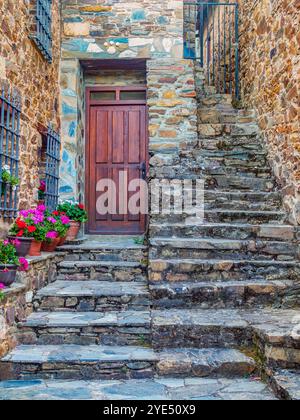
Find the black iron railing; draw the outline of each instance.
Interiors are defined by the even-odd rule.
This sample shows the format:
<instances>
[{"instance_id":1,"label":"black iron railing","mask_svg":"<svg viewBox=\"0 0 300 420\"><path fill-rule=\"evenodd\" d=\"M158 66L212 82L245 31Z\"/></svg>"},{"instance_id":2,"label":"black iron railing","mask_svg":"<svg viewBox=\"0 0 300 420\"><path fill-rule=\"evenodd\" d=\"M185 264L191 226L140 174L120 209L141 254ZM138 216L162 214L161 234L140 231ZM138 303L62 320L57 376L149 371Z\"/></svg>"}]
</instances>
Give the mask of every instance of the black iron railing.
<instances>
[{"instance_id":1,"label":"black iron railing","mask_svg":"<svg viewBox=\"0 0 300 420\"><path fill-rule=\"evenodd\" d=\"M239 11L237 3L193 1L184 2L184 58L198 60L205 71L208 84L216 87L218 93L234 93L238 100L240 95L239 88Z\"/></svg>"},{"instance_id":2,"label":"black iron railing","mask_svg":"<svg viewBox=\"0 0 300 420\"><path fill-rule=\"evenodd\" d=\"M59 178L60 156L60 152L61 144L60 135L56 132L50 127L48 128L47 137L46 159L45 176L46 189L45 194L45 204L49 209L53 211L57 207L59 194Z\"/></svg>"},{"instance_id":3,"label":"black iron railing","mask_svg":"<svg viewBox=\"0 0 300 420\"><path fill-rule=\"evenodd\" d=\"M35 0L36 2L34 10L34 32L31 37L47 61L52 62L52 0Z\"/></svg>"},{"instance_id":4,"label":"black iron railing","mask_svg":"<svg viewBox=\"0 0 300 420\"><path fill-rule=\"evenodd\" d=\"M20 98L16 93L12 93L7 89L3 88L0 92L0 192L1 196L0 201L0 217L7 219L15 217L17 213L19 181L19 156L20 134L20 123L21 109Z\"/></svg>"}]
</instances>

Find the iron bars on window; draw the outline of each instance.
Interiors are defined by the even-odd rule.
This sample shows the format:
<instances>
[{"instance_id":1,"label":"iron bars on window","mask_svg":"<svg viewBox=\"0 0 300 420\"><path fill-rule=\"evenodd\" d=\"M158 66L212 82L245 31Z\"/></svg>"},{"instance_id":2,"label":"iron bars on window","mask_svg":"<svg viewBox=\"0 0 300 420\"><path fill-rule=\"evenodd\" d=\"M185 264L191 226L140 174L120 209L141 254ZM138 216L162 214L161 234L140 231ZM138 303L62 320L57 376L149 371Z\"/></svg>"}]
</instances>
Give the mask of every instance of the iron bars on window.
<instances>
[{"instance_id":1,"label":"iron bars on window","mask_svg":"<svg viewBox=\"0 0 300 420\"><path fill-rule=\"evenodd\" d=\"M0 92L0 192L1 196L0 201L0 216L6 219L14 218L17 214L18 196L18 187L19 181L18 177L19 171L19 157L20 135L20 124L21 108L20 97L15 93L11 93L10 89L2 88Z\"/></svg>"},{"instance_id":2,"label":"iron bars on window","mask_svg":"<svg viewBox=\"0 0 300 420\"><path fill-rule=\"evenodd\" d=\"M239 83L239 11L237 3L215 2L199 2L196 0L184 3L184 55L186 59L191 59L198 60L205 71L207 83L215 87L218 93L234 93L237 100L240 98Z\"/></svg>"},{"instance_id":3,"label":"iron bars on window","mask_svg":"<svg viewBox=\"0 0 300 420\"><path fill-rule=\"evenodd\" d=\"M34 12L34 16L35 20L34 25L34 33L32 36L32 38L43 55L50 64L52 61L52 0L35 0L36 2Z\"/></svg>"},{"instance_id":4,"label":"iron bars on window","mask_svg":"<svg viewBox=\"0 0 300 420\"><path fill-rule=\"evenodd\" d=\"M58 205L59 189L59 176L60 158L60 154L61 142L59 134L49 127L47 133L46 165L45 172L45 181L46 185L45 200L45 204L49 210L54 211Z\"/></svg>"}]
</instances>

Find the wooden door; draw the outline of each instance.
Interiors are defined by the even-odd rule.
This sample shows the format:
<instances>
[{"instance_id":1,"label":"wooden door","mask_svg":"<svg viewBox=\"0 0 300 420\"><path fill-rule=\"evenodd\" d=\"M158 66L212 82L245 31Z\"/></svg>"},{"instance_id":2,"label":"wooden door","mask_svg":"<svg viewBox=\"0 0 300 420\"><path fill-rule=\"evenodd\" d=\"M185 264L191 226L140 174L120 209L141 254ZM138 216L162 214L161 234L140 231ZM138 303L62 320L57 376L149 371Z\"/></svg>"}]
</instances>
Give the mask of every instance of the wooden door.
<instances>
[{"instance_id":1,"label":"wooden door","mask_svg":"<svg viewBox=\"0 0 300 420\"><path fill-rule=\"evenodd\" d=\"M146 224L146 215L135 211L131 213L129 205L130 199L135 193L140 191L139 187L133 191L129 191L129 187L134 180L146 179L148 164L147 121L146 105L140 94L135 99L133 94L125 95L126 100L121 100L121 90L117 92L112 90L116 96L111 98L106 94L97 99L97 95L91 96L91 90L89 96L87 162L86 186L87 190L87 207L89 212L88 233L93 234L137 234L145 232ZM107 184L107 180L112 181L111 187ZM144 195L141 199L148 199Z\"/></svg>"}]
</instances>

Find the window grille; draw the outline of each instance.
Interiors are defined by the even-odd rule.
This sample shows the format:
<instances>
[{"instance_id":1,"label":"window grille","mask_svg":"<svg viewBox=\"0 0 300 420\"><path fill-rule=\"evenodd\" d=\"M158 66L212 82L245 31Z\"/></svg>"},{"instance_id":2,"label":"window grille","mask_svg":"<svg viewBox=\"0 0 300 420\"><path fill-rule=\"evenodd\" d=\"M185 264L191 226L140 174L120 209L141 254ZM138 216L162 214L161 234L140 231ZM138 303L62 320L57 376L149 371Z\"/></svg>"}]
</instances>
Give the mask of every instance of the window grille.
<instances>
[{"instance_id":1,"label":"window grille","mask_svg":"<svg viewBox=\"0 0 300 420\"><path fill-rule=\"evenodd\" d=\"M55 210L58 204L59 190L59 178L60 158L60 154L61 142L59 134L49 127L47 133L46 154L45 177L46 190L45 193L45 204L51 211Z\"/></svg>"},{"instance_id":2,"label":"window grille","mask_svg":"<svg viewBox=\"0 0 300 420\"><path fill-rule=\"evenodd\" d=\"M17 215L18 193L19 157L20 133L20 125L21 107L20 98L16 93L12 93L3 87L0 91L0 192L1 196L0 203L0 210L1 216L5 219L13 218Z\"/></svg>"},{"instance_id":3,"label":"window grille","mask_svg":"<svg viewBox=\"0 0 300 420\"><path fill-rule=\"evenodd\" d=\"M34 33L32 36L32 38L39 49L47 61L50 63L52 62L52 0L36 0L35 4L34 13Z\"/></svg>"}]
</instances>

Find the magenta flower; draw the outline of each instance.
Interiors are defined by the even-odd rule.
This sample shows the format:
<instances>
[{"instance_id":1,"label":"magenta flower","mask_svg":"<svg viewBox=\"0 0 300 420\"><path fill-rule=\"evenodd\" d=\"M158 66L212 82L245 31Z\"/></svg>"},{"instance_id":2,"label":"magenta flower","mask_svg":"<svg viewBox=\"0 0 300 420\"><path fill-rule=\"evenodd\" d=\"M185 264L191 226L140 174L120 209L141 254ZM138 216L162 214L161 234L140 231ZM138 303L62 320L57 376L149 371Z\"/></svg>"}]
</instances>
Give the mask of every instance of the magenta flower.
<instances>
[{"instance_id":1,"label":"magenta flower","mask_svg":"<svg viewBox=\"0 0 300 420\"><path fill-rule=\"evenodd\" d=\"M16 247L17 247L21 245L21 241L17 240L19 239L14 239L12 242L12 244Z\"/></svg>"},{"instance_id":2,"label":"magenta flower","mask_svg":"<svg viewBox=\"0 0 300 420\"><path fill-rule=\"evenodd\" d=\"M21 216L25 218L27 218L30 213L29 210L22 210L19 212L20 216Z\"/></svg>"},{"instance_id":3,"label":"magenta flower","mask_svg":"<svg viewBox=\"0 0 300 420\"><path fill-rule=\"evenodd\" d=\"M3 243L4 246L6 246L10 244L10 241L8 240L4 240Z\"/></svg>"},{"instance_id":4,"label":"magenta flower","mask_svg":"<svg viewBox=\"0 0 300 420\"><path fill-rule=\"evenodd\" d=\"M41 213L44 213L46 210L46 206L44 205L40 205L37 207L37 211Z\"/></svg>"},{"instance_id":5,"label":"magenta flower","mask_svg":"<svg viewBox=\"0 0 300 420\"><path fill-rule=\"evenodd\" d=\"M5 289L5 285L2 283L0 283L0 290L1 290Z\"/></svg>"},{"instance_id":6,"label":"magenta flower","mask_svg":"<svg viewBox=\"0 0 300 420\"><path fill-rule=\"evenodd\" d=\"M27 271L29 267L29 263L28 262L25 258L21 257L20 259L19 257L20 269L22 271Z\"/></svg>"},{"instance_id":7,"label":"magenta flower","mask_svg":"<svg viewBox=\"0 0 300 420\"><path fill-rule=\"evenodd\" d=\"M50 231L46 234L46 238L51 239L56 239L58 237L58 233L55 231Z\"/></svg>"},{"instance_id":8,"label":"magenta flower","mask_svg":"<svg viewBox=\"0 0 300 420\"><path fill-rule=\"evenodd\" d=\"M52 217L48 217L47 220L53 224L57 223L56 222L56 219Z\"/></svg>"},{"instance_id":9,"label":"magenta flower","mask_svg":"<svg viewBox=\"0 0 300 420\"><path fill-rule=\"evenodd\" d=\"M69 217L65 216L61 216L61 223L64 225L66 225L70 223L70 221Z\"/></svg>"}]
</instances>

